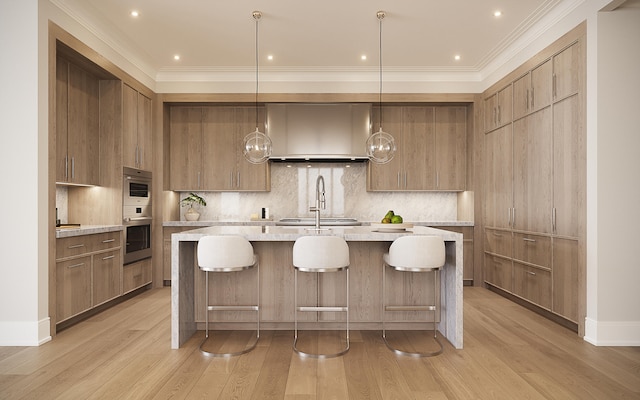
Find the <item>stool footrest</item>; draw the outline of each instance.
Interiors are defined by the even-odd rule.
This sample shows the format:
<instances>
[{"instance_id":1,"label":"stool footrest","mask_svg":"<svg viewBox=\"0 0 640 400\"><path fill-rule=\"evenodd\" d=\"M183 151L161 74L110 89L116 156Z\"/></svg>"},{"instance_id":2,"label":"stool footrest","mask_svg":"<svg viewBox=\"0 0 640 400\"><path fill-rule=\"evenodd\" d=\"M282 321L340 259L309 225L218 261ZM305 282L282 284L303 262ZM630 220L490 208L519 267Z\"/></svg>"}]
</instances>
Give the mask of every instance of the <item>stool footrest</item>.
<instances>
[{"instance_id":1,"label":"stool footrest","mask_svg":"<svg viewBox=\"0 0 640 400\"><path fill-rule=\"evenodd\" d=\"M297 306L296 311L305 312L344 312L348 311L348 307L338 307L320 306L316 306L314 307L298 307Z\"/></svg>"},{"instance_id":2,"label":"stool footrest","mask_svg":"<svg viewBox=\"0 0 640 400\"><path fill-rule=\"evenodd\" d=\"M418 305L414 306L385 306L385 311L435 311L436 307L432 305Z\"/></svg>"},{"instance_id":3,"label":"stool footrest","mask_svg":"<svg viewBox=\"0 0 640 400\"><path fill-rule=\"evenodd\" d=\"M251 305L247 306L244 306L240 305L234 306L228 305L230 306L218 306L211 305L207 306L207 311L258 311L260 307Z\"/></svg>"}]
</instances>

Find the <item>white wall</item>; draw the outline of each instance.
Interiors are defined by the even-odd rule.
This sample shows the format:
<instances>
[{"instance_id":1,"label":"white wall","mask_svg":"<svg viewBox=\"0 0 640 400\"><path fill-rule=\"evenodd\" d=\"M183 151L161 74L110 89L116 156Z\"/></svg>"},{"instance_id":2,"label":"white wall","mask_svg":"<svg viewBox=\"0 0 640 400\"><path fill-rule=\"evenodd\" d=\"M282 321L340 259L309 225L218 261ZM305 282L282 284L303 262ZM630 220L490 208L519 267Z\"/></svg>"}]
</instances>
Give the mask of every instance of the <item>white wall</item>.
<instances>
[{"instance_id":1,"label":"white wall","mask_svg":"<svg viewBox=\"0 0 640 400\"><path fill-rule=\"evenodd\" d=\"M0 273L0 345L37 345L49 340L47 252L47 118L40 119L41 99L46 99L46 74L44 80L40 79L39 56L38 0L0 2L0 52L4 61L0 64L0 127L0 185L5 193L0 198L5 233L2 238Z\"/></svg>"},{"instance_id":2,"label":"white wall","mask_svg":"<svg viewBox=\"0 0 640 400\"><path fill-rule=\"evenodd\" d=\"M599 345L640 345L640 266L640 259L637 254L640 220L640 133L640 74L638 70L640 63L640 47L637 42L640 37L640 3L635 1L634 5L624 6L612 12L602 12L597 15L597 127L596 167L597 181L595 212L597 231L597 240L591 242L595 247L593 254L598 269L592 269L590 288L597 296L590 296L590 303L587 311L586 340Z\"/></svg>"}]
</instances>

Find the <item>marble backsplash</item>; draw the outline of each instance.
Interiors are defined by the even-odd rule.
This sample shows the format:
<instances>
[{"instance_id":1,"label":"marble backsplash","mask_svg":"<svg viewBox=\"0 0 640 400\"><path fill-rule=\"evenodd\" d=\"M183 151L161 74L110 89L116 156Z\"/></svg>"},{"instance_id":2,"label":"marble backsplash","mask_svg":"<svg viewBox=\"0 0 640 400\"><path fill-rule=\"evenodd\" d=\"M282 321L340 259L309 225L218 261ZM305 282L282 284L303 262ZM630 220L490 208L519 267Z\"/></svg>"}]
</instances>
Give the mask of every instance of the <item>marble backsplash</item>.
<instances>
[{"instance_id":1,"label":"marble backsplash","mask_svg":"<svg viewBox=\"0 0 640 400\"><path fill-rule=\"evenodd\" d=\"M270 216L275 220L286 217L312 217L309 207L315 204L315 188L318 175L322 175L325 182L326 209L321 211L322 217L353 217L361 221L378 222L390 208L396 213L402 215L405 221L457 221L457 208L458 194L454 192L366 192L366 163L291 163L272 163L271 168L271 192L198 192L207 202L207 206L197 208L201 215L200 220L248 220L252 214L260 215L262 206L269 208ZM185 208L181 208L180 213L183 221ZM180 199L186 197L188 193L179 193Z\"/></svg>"}]
</instances>

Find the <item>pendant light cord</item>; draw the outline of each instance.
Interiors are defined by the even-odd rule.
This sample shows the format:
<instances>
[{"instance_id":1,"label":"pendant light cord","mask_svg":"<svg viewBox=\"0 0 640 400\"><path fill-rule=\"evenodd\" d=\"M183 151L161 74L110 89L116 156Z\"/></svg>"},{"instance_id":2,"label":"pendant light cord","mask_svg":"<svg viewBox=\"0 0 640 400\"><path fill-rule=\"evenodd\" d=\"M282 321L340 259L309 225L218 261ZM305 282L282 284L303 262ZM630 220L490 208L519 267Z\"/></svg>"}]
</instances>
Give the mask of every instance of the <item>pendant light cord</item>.
<instances>
[{"instance_id":1,"label":"pendant light cord","mask_svg":"<svg viewBox=\"0 0 640 400\"><path fill-rule=\"evenodd\" d=\"M259 20L262 16L260 12L254 12L253 16L256 22L255 23L255 62L256 66L255 75L256 80L255 93L255 116L256 132L259 131L258 126L259 122L258 111L258 103L259 81L259 53L258 55L259 35L258 33L259 29Z\"/></svg>"},{"instance_id":2,"label":"pendant light cord","mask_svg":"<svg viewBox=\"0 0 640 400\"><path fill-rule=\"evenodd\" d=\"M382 20L384 19L385 15L384 11L380 11L376 14L379 20L379 130L382 131L383 112L382 107L382 84L383 80L382 63Z\"/></svg>"}]
</instances>

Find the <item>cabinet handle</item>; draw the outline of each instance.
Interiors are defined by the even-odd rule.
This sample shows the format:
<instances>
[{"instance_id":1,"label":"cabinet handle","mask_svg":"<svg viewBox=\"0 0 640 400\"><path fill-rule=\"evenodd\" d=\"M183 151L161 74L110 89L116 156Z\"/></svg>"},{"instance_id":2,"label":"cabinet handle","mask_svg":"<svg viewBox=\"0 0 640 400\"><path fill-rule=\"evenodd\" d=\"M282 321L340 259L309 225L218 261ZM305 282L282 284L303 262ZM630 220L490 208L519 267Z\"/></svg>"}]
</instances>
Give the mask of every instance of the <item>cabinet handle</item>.
<instances>
[{"instance_id":1,"label":"cabinet handle","mask_svg":"<svg viewBox=\"0 0 640 400\"><path fill-rule=\"evenodd\" d=\"M72 157L71 160L71 180L75 180L75 157Z\"/></svg>"},{"instance_id":2,"label":"cabinet handle","mask_svg":"<svg viewBox=\"0 0 640 400\"><path fill-rule=\"evenodd\" d=\"M230 188L233 188L234 186L234 181L233 172L228 173L230 174Z\"/></svg>"},{"instance_id":3,"label":"cabinet handle","mask_svg":"<svg viewBox=\"0 0 640 400\"><path fill-rule=\"evenodd\" d=\"M536 242L536 240L534 239L527 238L523 238L523 241L528 242Z\"/></svg>"},{"instance_id":4,"label":"cabinet handle","mask_svg":"<svg viewBox=\"0 0 640 400\"><path fill-rule=\"evenodd\" d=\"M494 126L498 125L497 124L497 111L495 107L493 109L493 118Z\"/></svg>"},{"instance_id":5,"label":"cabinet handle","mask_svg":"<svg viewBox=\"0 0 640 400\"><path fill-rule=\"evenodd\" d=\"M436 188L439 188L439 172L440 171L436 172Z\"/></svg>"},{"instance_id":6,"label":"cabinet handle","mask_svg":"<svg viewBox=\"0 0 640 400\"><path fill-rule=\"evenodd\" d=\"M84 247L86 245L84 244L75 244L77 245L72 245L68 246L68 249L72 249Z\"/></svg>"},{"instance_id":7,"label":"cabinet handle","mask_svg":"<svg viewBox=\"0 0 640 400\"><path fill-rule=\"evenodd\" d=\"M503 235L499 233L495 232L492 232L493 235L497 237L502 237Z\"/></svg>"},{"instance_id":8,"label":"cabinet handle","mask_svg":"<svg viewBox=\"0 0 640 400\"><path fill-rule=\"evenodd\" d=\"M552 209L552 229L553 233L557 233L556 220L556 209L554 206Z\"/></svg>"},{"instance_id":9,"label":"cabinet handle","mask_svg":"<svg viewBox=\"0 0 640 400\"><path fill-rule=\"evenodd\" d=\"M109 256L107 256L102 258L102 260L107 260L115 258L115 256L113 255Z\"/></svg>"},{"instance_id":10,"label":"cabinet handle","mask_svg":"<svg viewBox=\"0 0 640 400\"><path fill-rule=\"evenodd\" d=\"M532 109L535 108L535 103L534 88L531 88L531 107Z\"/></svg>"},{"instance_id":11,"label":"cabinet handle","mask_svg":"<svg viewBox=\"0 0 640 400\"><path fill-rule=\"evenodd\" d=\"M531 271L526 271L527 274L531 276L536 276L536 273Z\"/></svg>"},{"instance_id":12,"label":"cabinet handle","mask_svg":"<svg viewBox=\"0 0 640 400\"><path fill-rule=\"evenodd\" d=\"M400 174L401 174L399 170L397 173L397 187L399 188L401 187L400 178Z\"/></svg>"},{"instance_id":13,"label":"cabinet handle","mask_svg":"<svg viewBox=\"0 0 640 400\"><path fill-rule=\"evenodd\" d=\"M197 187L200 188L200 179L201 181L200 176L201 174L198 170L197 175Z\"/></svg>"},{"instance_id":14,"label":"cabinet handle","mask_svg":"<svg viewBox=\"0 0 640 400\"><path fill-rule=\"evenodd\" d=\"M68 156L65 156L65 181L67 181L69 180L68 165Z\"/></svg>"},{"instance_id":15,"label":"cabinet handle","mask_svg":"<svg viewBox=\"0 0 640 400\"><path fill-rule=\"evenodd\" d=\"M556 75L555 72L552 76L552 86L553 98L556 99L557 97L557 86L556 79Z\"/></svg>"},{"instance_id":16,"label":"cabinet handle","mask_svg":"<svg viewBox=\"0 0 640 400\"><path fill-rule=\"evenodd\" d=\"M530 97L529 89L527 89L526 92L526 108L525 108L528 112L529 108L529 95Z\"/></svg>"},{"instance_id":17,"label":"cabinet handle","mask_svg":"<svg viewBox=\"0 0 640 400\"><path fill-rule=\"evenodd\" d=\"M515 214L516 216L515 212L515 208L516 207L512 208L512 227L515 227L515 221L516 223Z\"/></svg>"},{"instance_id":18,"label":"cabinet handle","mask_svg":"<svg viewBox=\"0 0 640 400\"><path fill-rule=\"evenodd\" d=\"M79 264L75 264L67 266L68 269L71 269L80 267L85 265L85 263L77 263Z\"/></svg>"},{"instance_id":19,"label":"cabinet handle","mask_svg":"<svg viewBox=\"0 0 640 400\"><path fill-rule=\"evenodd\" d=\"M404 177L404 187L406 190L407 186L407 174L408 174L405 170Z\"/></svg>"},{"instance_id":20,"label":"cabinet handle","mask_svg":"<svg viewBox=\"0 0 640 400\"><path fill-rule=\"evenodd\" d=\"M107 240L103 240L102 243L108 243L115 242L115 239L105 239Z\"/></svg>"},{"instance_id":21,"label":"cabinet handle","mask_svg":"<svg viewBox=\"0 0 640 400\"><path fill-rule=\"evenodd\" d=\"M239 189L240 185L240 173L238 170L237 175L237 186Z\"/></svg>"},{"instance_id":22,"label":"cabinet handle","mask_svg":"<svg viewBox=\"0 0 640 400\"><path fill-rule=\"evenodd\" d=\"M144 155L143 148L141 147L139 147L139 164L141 169L144 163Z\"/></svg>"},{"instance_id":23,"label":"cabinet handle","mask_svg":"<svg viewBox=\"0 0 640 400\"><path fill-rule=\"evenodd\" d=\"M501 123L501 107L502 106L498 105L497 110L497 117L498 125L502 124Z\"/></svg>"}]
</instances>

